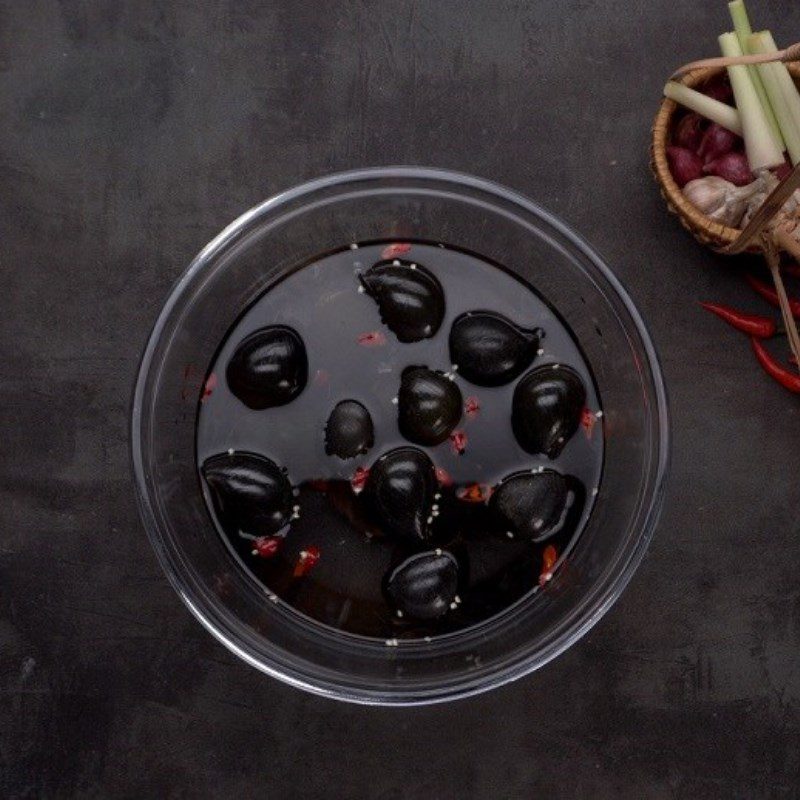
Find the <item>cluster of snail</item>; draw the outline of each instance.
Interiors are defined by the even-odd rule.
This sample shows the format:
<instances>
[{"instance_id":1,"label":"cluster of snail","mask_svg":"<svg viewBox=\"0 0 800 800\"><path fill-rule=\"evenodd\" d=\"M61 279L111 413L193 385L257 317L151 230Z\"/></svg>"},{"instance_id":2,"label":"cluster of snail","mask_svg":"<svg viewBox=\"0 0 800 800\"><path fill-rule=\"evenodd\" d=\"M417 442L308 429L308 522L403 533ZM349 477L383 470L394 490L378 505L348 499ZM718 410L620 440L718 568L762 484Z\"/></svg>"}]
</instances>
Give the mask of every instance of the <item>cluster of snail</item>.
<instances>
[{"instance_id":1,"label":"cluster of snail","mask_svg":"<svg viewBox=\"0 0 800 800\"><path fill-rule=\"evenodd\" d=\"M579 375L567 365L545 364L529 370L540 351L541 329L524 329L497 312L478 310L462 314L453 321L448 338L450 357L462 380L481 387L498 387L518 381L513 392L511 423L516 440L525 452L556 458L579 427L586 402L586 389ZM367 516L384 535L420 546L430 540L432 515L436 515L440 487L433 461L421 447L433 447L449 439L459 422L465 402L453 375L415 364L402 371L396 400L398 429L408 444L381 454L370 467L358 500ZM206 459L201 468L217 516L224 528L250 538L285 537L298 507L287 471L264 455L230 451ZM226 368L226 383L234 396L252 410L263 410L288 404L304 390L308 377L308 356L301 336L289 326L271 325L255 331L238 344ZM383 322L402 344L434 337L445 317L445 294L437 278L421 264L396 259L379 261L359 277L360 290L376 303ZM506 476L488 497L488 509L510 535L538 543L554 535L562 527L570 501L571 481L554 469L540 467ZM437 619L458 603L459 565L455 555L439 548L414 553L385 577L385 595L398 613L418 620ZM375 430L369 409L356 399L343 399L332 408L325 427L325 452L332 458L349 459L365 454L375 445Z\"/></svg>"}]
</instances>

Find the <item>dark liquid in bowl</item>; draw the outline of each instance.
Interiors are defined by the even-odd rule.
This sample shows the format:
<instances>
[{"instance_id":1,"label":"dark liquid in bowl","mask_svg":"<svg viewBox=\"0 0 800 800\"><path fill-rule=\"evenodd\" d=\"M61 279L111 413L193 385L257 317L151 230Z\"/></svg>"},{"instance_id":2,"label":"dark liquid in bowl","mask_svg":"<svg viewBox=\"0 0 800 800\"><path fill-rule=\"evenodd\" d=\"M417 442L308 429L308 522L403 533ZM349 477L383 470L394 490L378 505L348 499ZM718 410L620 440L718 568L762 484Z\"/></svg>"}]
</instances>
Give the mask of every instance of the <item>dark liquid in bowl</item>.
<instances>
[{"instance_id":1,"label":"dark liquid in bowl","mask_svg":"<svg viewBox=\"0 0 800 800\"><path fill-rule=\"evenodd\" d=\"M222 343L211 369L197 425L197 462L211 517L243 566L276 597L314 620L347 632L388 640L441 635L485 621L541 587L569 552L588 519L600 481L603 458L602 424L595 424L601 408L590 370L574 338L551 307L518 277L471 254L435 245L414 242L404 253L384 242L346 249L322 257L273 285L240 317ZM261 455L280 467L293 488L297 515L275 535L241 525L217 512L202 470L208 459L234 452ZM477 386L453 368L448 341L453 322L464 313L488 309L526 329L541 329L543 335L531 364L511 381L499 386ZM511 423L514 389L530 371L543 367L574 370L586 389L585 409L576 431L568 436L558 457L527 452L517 439ZM300 336L308 362L301 391L283 405L251 409L232 392L225 373L240 343L257 330L282 325ZM435 336L405 343L383 322L375 297L364 291L360 281L376 263L391 264L395 255L405 269L417 263L435 277L444 292L444 315ZM436 498L420 512L423 540L398 534L376 517L368 489L361 492L366 472L386 453L405 446L427 453L436 470ZM451 379L462 395L455 427L439 445L409 442L399 427L397 398L404 369L422 365ZM565 476L570 495L555 534L538 542L509 525L487 499L509 475L553 470ZM367 452L347 459L326 452L326 425L335 406L345 400L355 400L368 412L373 426L372 445ZM420 552L435 561L438 551L445 555L447 576L418 574L417 588L430 611L417 614L415 603L396 599L408 586L400 579L387 586L391 572ZM404 500L403 512L415 502Z\"/></svg>"}]
</instances>

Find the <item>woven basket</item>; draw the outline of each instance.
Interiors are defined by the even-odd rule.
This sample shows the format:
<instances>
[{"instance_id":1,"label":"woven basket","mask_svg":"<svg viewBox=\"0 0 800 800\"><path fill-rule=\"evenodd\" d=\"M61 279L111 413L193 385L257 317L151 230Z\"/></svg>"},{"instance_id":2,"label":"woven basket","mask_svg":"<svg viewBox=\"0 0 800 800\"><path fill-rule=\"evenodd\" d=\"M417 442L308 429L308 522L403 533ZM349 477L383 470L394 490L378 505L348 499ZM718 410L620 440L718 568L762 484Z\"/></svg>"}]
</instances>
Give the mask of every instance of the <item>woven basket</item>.
<instances>
[{"instance_id":1,"label":"woven basket","mask_svg":"<svg viewBox=\"0 0 800 800\"><path fill-rule=\"evenodd\" d=\"M651 166L669 210L678 216L681 223L702 244L715 248L723 247L732 243L740 233L739 229L726 226L712 220L703 214L687 201L671 174L666 155L666 148L671 139L673 123L678 106L674 101L664 98L662 102L653 124L651 149ZM693 88L701 86L713 77L721 73L722 69L707 68L695 70L682 78L681 82ZM787 67L796 83L800 86L800 64L790 63ZM759 247L753 247L751 252L759 252Z\"/></svg>"}]
</instances>

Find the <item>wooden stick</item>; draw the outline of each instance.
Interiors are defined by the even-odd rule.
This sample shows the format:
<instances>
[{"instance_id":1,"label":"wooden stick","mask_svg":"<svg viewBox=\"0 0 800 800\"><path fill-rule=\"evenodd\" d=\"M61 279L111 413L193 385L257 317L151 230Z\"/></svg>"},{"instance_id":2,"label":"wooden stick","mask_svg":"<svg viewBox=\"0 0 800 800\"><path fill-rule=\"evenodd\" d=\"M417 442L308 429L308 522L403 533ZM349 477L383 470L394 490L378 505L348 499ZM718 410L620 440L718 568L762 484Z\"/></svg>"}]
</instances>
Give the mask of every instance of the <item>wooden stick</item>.
<instances>
[{"instance_id":1,"label":"wooden stick","mask_svg":"<svg viewBox=\"0 0 800 800\"><path fill-rule=\"evenodd\" d=\"M776 245L776 240L785 232L780 229L773 231L773 240L766 235L764 237L764 253L769 266L778 297L783 321L790 347L795 357L798 370L800 370L800 336L795 319L792 313L788 297L780 271L780 255Z\"/></svg>"}]
</instances>

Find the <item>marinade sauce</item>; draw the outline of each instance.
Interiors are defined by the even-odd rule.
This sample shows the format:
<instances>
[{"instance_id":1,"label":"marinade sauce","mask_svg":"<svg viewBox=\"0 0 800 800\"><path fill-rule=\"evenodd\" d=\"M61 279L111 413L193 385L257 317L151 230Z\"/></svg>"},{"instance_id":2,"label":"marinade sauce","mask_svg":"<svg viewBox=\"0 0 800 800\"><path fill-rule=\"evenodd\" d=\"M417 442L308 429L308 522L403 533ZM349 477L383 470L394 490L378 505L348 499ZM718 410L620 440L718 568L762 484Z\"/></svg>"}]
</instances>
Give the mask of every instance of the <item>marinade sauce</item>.
<instances>
[{"instance_id":1,"label":"marinade sauce","mask_svg":"<svg viewBox=\"0 0 800 800\"><path fill-rule=\"evenodd\" d=\"M209 367L207 387L198 416L196 443L199 480L211 517L236 559L275 599L325 626L386 641L439 636L485 621L530 594L530 602L568 554L586 524L599 488L603 463L602 412L592 373L575 339L545 298L514 274L471 253L436 244L379 242L346 246L290 273L263 293L233 324Z\"/></svg>"}]
</instances>

